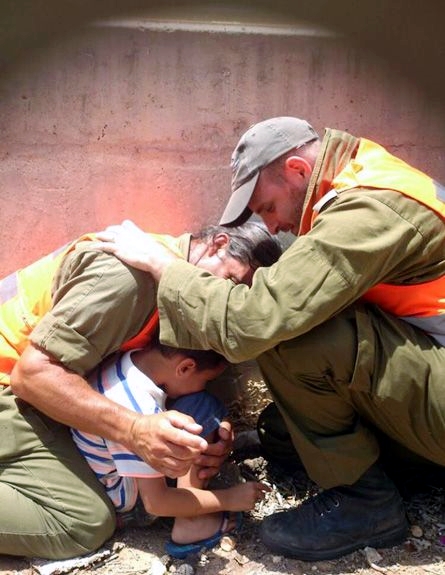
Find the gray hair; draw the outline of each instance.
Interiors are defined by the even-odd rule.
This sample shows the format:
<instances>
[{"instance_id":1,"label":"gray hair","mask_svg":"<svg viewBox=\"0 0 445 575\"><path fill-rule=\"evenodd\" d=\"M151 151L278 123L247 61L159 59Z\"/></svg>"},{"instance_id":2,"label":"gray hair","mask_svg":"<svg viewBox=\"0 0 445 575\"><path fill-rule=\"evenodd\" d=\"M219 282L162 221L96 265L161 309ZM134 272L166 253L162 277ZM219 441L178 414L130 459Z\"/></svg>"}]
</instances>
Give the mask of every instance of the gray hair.
<instances>
[{"instance_id":1,"label":"gray hair","mask_svg":"<svg viewBox=\"0 0 445 575\"><path fill-rule=\"evenodd\" d=\"M229 237L229 243L227 249L227 254L244 264L246 263L254 270L260 267L266 267L270 266L278 260L282 253L282 248L278 240L269 233L267 229L262 223L256 222L247 222L239 226L210 225L204 228L196 234L193 234L193 239L203 240L208 242L213 240L215 236L221 233L226 233Z\"/></svg>"}]
</instances>

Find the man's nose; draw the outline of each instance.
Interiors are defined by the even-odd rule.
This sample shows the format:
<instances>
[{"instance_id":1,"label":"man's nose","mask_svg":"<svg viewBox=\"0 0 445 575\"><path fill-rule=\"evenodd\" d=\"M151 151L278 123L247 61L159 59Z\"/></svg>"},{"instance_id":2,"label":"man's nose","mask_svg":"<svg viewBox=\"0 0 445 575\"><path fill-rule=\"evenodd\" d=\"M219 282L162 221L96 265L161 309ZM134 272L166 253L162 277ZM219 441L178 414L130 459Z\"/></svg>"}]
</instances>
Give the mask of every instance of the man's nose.
<instances>
[{"instance_id":1,"label":"man's nose","mask_svg":"<svg viewBox=\"0 0 445 575\"><path fill-rule=\"evenodd\" d=\"M272 220L274 219L270 217L268 218L263 218L263 220L269 232L273 235L277 234L279 231L279 227L277 222Z\"/></svg>"}]
</instances>

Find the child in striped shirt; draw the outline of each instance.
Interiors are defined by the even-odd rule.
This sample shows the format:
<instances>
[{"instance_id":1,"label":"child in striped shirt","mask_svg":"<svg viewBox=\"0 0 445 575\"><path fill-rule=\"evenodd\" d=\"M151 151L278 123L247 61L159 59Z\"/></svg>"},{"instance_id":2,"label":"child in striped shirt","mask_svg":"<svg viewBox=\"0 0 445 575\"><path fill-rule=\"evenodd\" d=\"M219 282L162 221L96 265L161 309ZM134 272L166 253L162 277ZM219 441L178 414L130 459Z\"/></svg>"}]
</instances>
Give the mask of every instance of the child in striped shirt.
<instances>
[{"instance_id":1,"label":"child in striped shirt","mask_svg":"<svg viewBox=\"0 0 445 575\"><path fill-rule=\"evenodd\" d=\"M229 488L211 491L206 489L205 481L198 477L198 469L194 466L187 475L177 480L177 487L169 487L165 478L136 455L117 443L72 429L74 441L105 488L115 506L118 516L135 508L138 501L142 501L145 511L152 516L170 516L175 518L170 540L166 546L167 552L174 557L183 558L204 548L215 547L225 533L232 532L239 526L240 513L232 513L252 509L256 502L262 499L267 488L264 484L253 482L242 483ZM226 414L226 409L220 401L205 390L206 383L220 375L227 365L226 360L220 355L213 351L175 349L162 345L157 338L146 348L127 352L113 357L99 367L90 378L91 385L101 393L125 407L144 414L152 414L167 409L174 409L192 416L203 428L201 435L211 443L215 438L221 420Z\"/></svg>"}]
</instances>

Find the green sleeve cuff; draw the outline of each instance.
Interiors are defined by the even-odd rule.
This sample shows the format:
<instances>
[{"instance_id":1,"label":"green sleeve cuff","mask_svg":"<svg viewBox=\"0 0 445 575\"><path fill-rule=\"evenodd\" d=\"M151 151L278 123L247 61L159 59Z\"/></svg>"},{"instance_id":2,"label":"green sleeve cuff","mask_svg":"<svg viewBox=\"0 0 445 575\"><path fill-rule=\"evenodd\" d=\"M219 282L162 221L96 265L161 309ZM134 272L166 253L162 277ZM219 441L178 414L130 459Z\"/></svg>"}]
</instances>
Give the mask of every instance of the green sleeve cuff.
<instances>
[{"instance_id":1,"label":"green sleeve cuff","mask_svg":"<svg viewBox=\"0 0 445 575\"><path fill-rule=\"evenodd\" d=\"M47 313L32 333L29 339L37 346L48 353L57 360L71 370L83 376L100 363L102 357L87 339L70 326L56 318L51 313Z\"/></svg>"}]
</instances>

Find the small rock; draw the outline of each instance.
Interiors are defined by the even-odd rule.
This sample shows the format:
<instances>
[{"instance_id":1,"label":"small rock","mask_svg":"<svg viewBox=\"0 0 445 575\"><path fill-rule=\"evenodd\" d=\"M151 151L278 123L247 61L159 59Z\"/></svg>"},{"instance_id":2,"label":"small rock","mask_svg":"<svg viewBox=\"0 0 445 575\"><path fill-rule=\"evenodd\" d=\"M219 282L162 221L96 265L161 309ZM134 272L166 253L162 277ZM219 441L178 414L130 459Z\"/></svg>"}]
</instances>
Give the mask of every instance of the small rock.
<instances>
[{"instance_id":1,"label":"small rock","mask_svg":"<svg viewBox=\"0 0 445 575\"><path fill-rule=\"evenodd\" d=\"M283 557L281 556L272 556L272 563L275 564L279 564L283 559Z\"/></svg>"},{"instance_id":2,"label":"small rock","mask_svg":"<svg viewBox=\"0 0 445 575\"><path fill-rule=\"evenodd\" d=\"M257 457L259 458L246 459L242 462L246 467L252 471L260 470L264 461L261 457Z\"/></svg>"},{"instance_id":3,"label":"small rock","mask_svg":"<svg viewBox=\"0 0 445 575\"><path fill-rule=\"evenodd\" d=\"M198 566L204 566L208 564L210 560L207 554L203 553L199 556Z\"/></svg>"},{"instance_id":4,"label":"small rock","mask_svg":"<svg viewBox=\"0 0 445 575\"><path fill-rule=\"evenodd\" d=\"M231 551L236 547L236 543L232 536L228 536L230 535L226 535L221 538L220 542L220 546L223 551Z\"/></svg>"},{"instance_id":5,"label":"small rock","mask_svg":"<svg viewBox=\"0 0 445 575\"><path fill-rule=\"evenodd\" d=\"M194 575L195 571L193 567L190 564L184 563L177 567L176 573L179 575Z\"/></svg>"},{"instance_id":6,"label":"small rock","mask_svg":"<svg viewBox=\"0 0 445 575\"><path fill-rule=\"evenodd\" d=\"M423 531L421 527L417 525L412 525L410 531L411 529L411 533L414 537L419 538L423 536Z\"/></svg>"},{"instance_id":7,"label":"small rock","mask_svg":"<svg viewBox=\"0 0 445 575\"><path fill-rule=\"evenodd\" d=\"M163 575L167 573L167 569L165 565L163 564L161 560L156 557L152 559L151 559L149 567L146 575Z\"/></svg>"},{"instance_id":8,"label":"small rock","mask_svg":"<svg viewBox=\"0 0 445 575\"><path fill-rule=\"evenodd\" d=\"M115 553L120 551L126 546L125 543L118 541L117 541L113 543L112 547L112 551L115 552Z\"/></svg>"},{"instance_id":9,"label":"small rock","mask_svg":"<svg viewBox=\"0 0 445 575\"><path fill-rule=\"evenodd\" d=\"M376 564L377 564L382 560L382 556L377 552L377 550L371 547L365 547L363 551L364 554L367 561L369 565Z\"/></svg>"},{"instance_id":10,"label":"small rock","mask_svg":"<svg viewBox=\"0 0 445 575\"><path fill-rule=\"evenodd\" d=\"M235 552L234 558L236 562L240 565L244 565L248 563L250 560L247 556L239 554L238 552Z\"/></svg>"}]
</instances>

